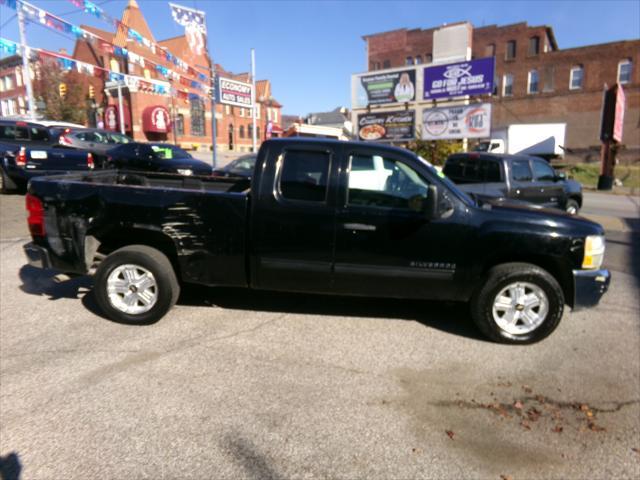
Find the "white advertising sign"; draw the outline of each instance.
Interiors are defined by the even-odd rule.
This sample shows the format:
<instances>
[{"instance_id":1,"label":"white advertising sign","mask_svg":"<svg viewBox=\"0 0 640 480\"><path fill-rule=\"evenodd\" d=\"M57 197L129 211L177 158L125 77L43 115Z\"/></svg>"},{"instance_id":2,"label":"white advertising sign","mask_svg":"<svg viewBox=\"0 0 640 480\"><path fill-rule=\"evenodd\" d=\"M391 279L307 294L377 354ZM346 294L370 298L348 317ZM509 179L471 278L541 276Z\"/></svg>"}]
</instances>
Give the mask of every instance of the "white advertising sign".
<instances>
[{"instance_id":1,"label":"white advertising sign","mask_svg":"<svg viewBox=\"0 0 640 480\"><path fill-rule=\"evenodd\" d=\"M422 140L452 139L475 138L484 138L490 136L491 126L491 103L477 104L425 109L422 116Z\"/></svg>"}]
</instances>

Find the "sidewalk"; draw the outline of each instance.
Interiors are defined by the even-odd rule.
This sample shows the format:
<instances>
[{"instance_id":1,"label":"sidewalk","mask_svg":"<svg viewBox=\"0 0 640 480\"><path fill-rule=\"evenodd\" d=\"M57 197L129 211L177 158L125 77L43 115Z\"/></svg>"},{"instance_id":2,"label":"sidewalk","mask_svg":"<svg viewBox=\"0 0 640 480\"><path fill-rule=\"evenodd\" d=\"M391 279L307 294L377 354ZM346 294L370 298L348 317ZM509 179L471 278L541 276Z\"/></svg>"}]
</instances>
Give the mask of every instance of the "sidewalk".
<instances>
[{"instance_id":1,"label":"sidewalk","mask_svg":"<svg viewBox=\"0 0 640 480\"><path fill-rule=\"evenodd\" d=\"M217 163L216 168L220 168L223 167L232 161L241 156L247 155L247 152L234 152L226 151L224 152L218 151L217 158ZM211 165L213 164L213 152L192 151L190 152L193 157L197 159L205 162Z\"/></svg>"}]
</instances>

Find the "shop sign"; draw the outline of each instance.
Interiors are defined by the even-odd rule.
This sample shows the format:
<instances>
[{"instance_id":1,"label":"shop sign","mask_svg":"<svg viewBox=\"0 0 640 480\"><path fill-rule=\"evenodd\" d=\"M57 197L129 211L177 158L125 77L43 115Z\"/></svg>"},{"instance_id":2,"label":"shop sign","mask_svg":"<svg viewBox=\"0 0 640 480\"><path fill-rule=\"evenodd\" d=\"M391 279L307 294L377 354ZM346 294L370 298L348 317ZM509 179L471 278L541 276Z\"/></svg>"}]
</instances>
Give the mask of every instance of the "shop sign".
<instances>
[{"instance_id":1,"label":"shop sign","mask_svg":"<svg viewBox=\"0 0 640 480\"><path fill-rule=\"evenodd\" d=\"M218 77L218 88L216 89L217 99L218 103L242 107L252 108L252 93L253 87L251 84L229 79Z\"/></svg>"},{"instance_id":2,"label":"shop sign","mask_svg":"<svg viewBox=\"0 0 640 480\"><path fill-rule=\"evenodd\" d=\"M493 93L494 81L495 61L494 56L480 59L424 68L424 90L423 99L428 100L440 98L447 98L460 96L489 94Z\"/></svg>"},{"instance_id":3,"label":"shop sign","mask_svg":"<svg viewBox=\"0 0 640 480\"><path fill-rule=\"evenodd\" d=\"M486 103L482 104L466 105L453 107L433 108L423 110L422 127L422 140L429 140L479 138L489 137L491 129L491 104Z\"/></svg>"},{"instance_id":4,"label":"shop sign","mask_svg":"<svg viewBox=\"0 0 640 480\"><path fill-rule=\"evenodd\" d=\"M357 90L356 95L356 105L363 107L369 105L380 105L385 104L410 102L415 100L416 88L416 73L415 69L408 69L399 71L379 73L375 74L359 76L356 77L357 85L354 86Z\"/></svg>"},{"instance_id":5,"label":"shop sign","mask_svg":"<svg viewBox=\"0 0 640 480\"><path fill-rule=\"evenodd\" d=\"M366 141L407 141L415 138L415 110L402 110L404 111L382 112L363 114L358 115L358 133L359 139Z\"/></svg>"}]
</instances>

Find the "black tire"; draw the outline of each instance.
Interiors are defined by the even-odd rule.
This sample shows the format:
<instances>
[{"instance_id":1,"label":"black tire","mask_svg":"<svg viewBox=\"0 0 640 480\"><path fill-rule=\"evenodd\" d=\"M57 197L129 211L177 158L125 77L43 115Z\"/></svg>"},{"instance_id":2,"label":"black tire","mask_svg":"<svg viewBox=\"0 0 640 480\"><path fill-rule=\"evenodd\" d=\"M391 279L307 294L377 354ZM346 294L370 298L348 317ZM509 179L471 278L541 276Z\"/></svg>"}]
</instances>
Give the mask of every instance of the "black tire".
<instances>
[{"instance_id":1,"label":"black tire","mask_svg":"<svg viewBox=\"0 0 640 480\"><path fill-rule=\"evenodd\" d=\"M535 265L526 263L507 263L492 267L480 283L480 285L471 299L471 313L474 321L483 334L492 340L500 343L519 344L528 344L537 342L545 338L555 330L562 318L564 307L564 295L562 289L554 277L545 270ZM518 334L504 330L495 320L493 312L494 302L499 293L508 286L517 282L525 282L541 289L546 296L548 307L547 313L542 322L529 332Z\"/></svg>"},{"instance_id":2,"label":"black tire","mask_svg":"<svg viewBox=\"0 0 640 480\"><path fill-rule=\"evenodd\" d=\"M568 213L574 214L574 215L579 213L580 207L578 201L574 199L568 199L565 206L565 210Z\"/></svg>"},{"instance_id":3,"label":"black tire","mask_svg":"<svg viewBox=\"0 0 640 480\"><path fill-rule=\"evenodd\" d=\"M6 194L14 192L17 190L17 187L13 181L11 181L4 171L3 167L0 167L0 194Z\"/></svg>"},{"instance_id":4,"label":"black tire","mask_svg":"<svg viewBox=\"0 0 640 480\"><path fill-rule=\"evenodd\" d=\"M111 319L121 323L141 325L145 325L157 322L161 318L174 306L179 296L180 288L173 266L167 257L161 252L153 248L143 245L130 245L117 250L106 257L100 264L95 274L94 291L95 298L101 310ZM139 266L152 273L156 283L155 290L157 298L156 302L147 312L136 314L127 313L115 307L109 297L107 289L108 279L111 273L117 268L128 263Z\"/></svg>"}]
</instances>

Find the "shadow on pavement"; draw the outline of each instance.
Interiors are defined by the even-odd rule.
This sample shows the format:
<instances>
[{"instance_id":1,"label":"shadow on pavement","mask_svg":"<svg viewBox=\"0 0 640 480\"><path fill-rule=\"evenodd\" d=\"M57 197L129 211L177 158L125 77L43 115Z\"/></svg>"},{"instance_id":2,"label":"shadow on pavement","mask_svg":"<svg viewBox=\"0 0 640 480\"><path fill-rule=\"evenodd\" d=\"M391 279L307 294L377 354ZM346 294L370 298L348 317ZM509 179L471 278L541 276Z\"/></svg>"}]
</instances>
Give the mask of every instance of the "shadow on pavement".
<instances>
[{"instance_id":1,"label":"shadow on pavement","mask_svg":"<svg viewBox=\"0 0 640 480\"><path fill-rule=\"evenodd\" d=\"M215 288L196 285L186 285L177 304L189 306L215 306L232 310L277 312L298 314L395 319L415 321L427 327L474 339L485 340L480 334L471 320L466 303L462 304L408 300L334 296L258 291L235 288ZM20 269L19 274L22 284L19 288L25 293L46 297L50 300L57 300L63 298L80 299L84 307L93 314L102 318L109 319L99 309L92 291L93 281L88 275L61 279L58 272L51 270L45 270L25 265Z\"/></svg>"},{"instance_id":2,"label":"shadow on pavement","mask_svg":"<svg viewBox=\"0 0 640 480\"><path fill-rule=\"evenodd\" d=\"M18 456L14 451L5 456L0 456L0 480L19 480L22 467Z\"/></svg>"},{"instance_id":3,"label":"shadow on pavement","mask_svg":"<svg viewBox=\"0 0 640 480\"><path fill-rule=\"evenodd\" d=\"M259 311L314 315L341 316L415 321L427 327L469 338L486 341L477 329L470 316L467 304L458 303L376 298L331 296L310 294L263 291L229 288L218 288L190 285L188 289L184 289L177 304L192 306L214 306L234 310Z\"/></svg>"}]
</instances>

